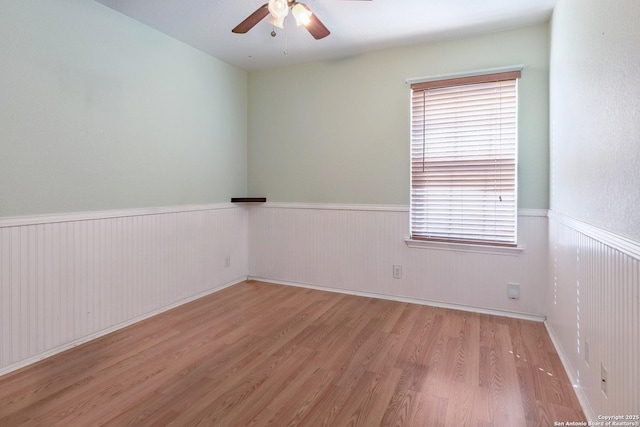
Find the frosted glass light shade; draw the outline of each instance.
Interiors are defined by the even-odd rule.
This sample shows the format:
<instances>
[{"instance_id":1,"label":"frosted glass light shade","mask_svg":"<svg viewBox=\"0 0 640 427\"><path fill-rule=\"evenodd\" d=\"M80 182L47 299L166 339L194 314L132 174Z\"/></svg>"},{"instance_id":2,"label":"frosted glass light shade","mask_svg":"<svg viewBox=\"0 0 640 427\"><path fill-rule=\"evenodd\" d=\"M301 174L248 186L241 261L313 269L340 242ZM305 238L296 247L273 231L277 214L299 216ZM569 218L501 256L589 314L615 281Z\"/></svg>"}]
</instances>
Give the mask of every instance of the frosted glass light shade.
<instances>
[{"instance_id":1,"label":"frosted glass light shade","mask_svg":"<svg viewBox=\"0 0 640 427\"><path fill-rule=\"evenodd\" d=\"M309 24L311 17L312 13L310 9L303 4L297 3L292 9L292 13L295 19L298 26L304 25L305 26Z\"/></svg>"},{"instance_id":2,"label":"frosted glass light shade","mask_svg":"<svg viewBox=\"0 0 640 427\"><path fill-rule=\"evenodd\" d=\"M286 0L269 0L268 5L268 9L271 15L268 21L273 25L279 28L284 28L284 20L288 14L288 4Z\"/></svg>"},{"instance_id":3,"label":"frosted glass light shade","mask_svg":"<svg viewBox=\"0 0 640 427\"><path fill-rule=\"evenodd\" d=\"M288 12L288 5L286 0L269 0L268 5L268 9L271 15L275 17L281 17L283 18L287 16Z\"/></svg>"}]
</instances>

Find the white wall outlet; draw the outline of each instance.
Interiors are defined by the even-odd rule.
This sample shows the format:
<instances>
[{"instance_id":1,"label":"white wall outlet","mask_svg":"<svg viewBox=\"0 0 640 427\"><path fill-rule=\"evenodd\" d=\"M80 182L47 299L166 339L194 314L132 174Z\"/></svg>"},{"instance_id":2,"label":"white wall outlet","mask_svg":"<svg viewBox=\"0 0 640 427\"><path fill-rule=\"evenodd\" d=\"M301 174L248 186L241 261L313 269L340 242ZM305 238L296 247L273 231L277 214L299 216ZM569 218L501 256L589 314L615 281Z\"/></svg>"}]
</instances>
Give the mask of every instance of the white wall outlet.
<instances>
[{"instance_id":1,"label":"white wall outlet","mask_svg":"<svg viewBox=\"0 0 640 427\"><path fill-rule=\"evenodd\" d=\"M507 287L507 294L508 298L513 299L519 299L520 297L520 285L518 284L508 284Z\"/></svg>"},{"instance_id":2,"label":"white wall outlet","mask_svg":"<svg viewBox=\"0 0 640 427\"><path fill-rule=\"evenodd\" d=\"M601 361L601 389L603 393L607 396L608 390L608 374L607 369Z\"/></svg>"},{"instance_id":3,"label":"white wall outlet","mask_svg":"<svg viewBox=\"0 0 640 427\"><path fill-rule=\"evenodd\" d=\"M587 365L589 364L589 342L585 337L584 344L584 358Z\"/></svg>"},{"instance_id":4,"label":"white wall outlet","mask_svg":"<svg viewBox=\"0 0 640 427\"><path fill-rule=\"evenodd\" d=\"M402 266L400 265L393 265L393 278L396 279L401 279L402 277Z\"/></svg>"},{"instance_id":5,"label":"white wall outlet","mask_svg":"<svg viewBox=\"0 0 640 427\"><path fill-rule=\"evenodd\" d=\"M230 255L226 255L225 260L225 268L229 268L231 265L231 257Z\"/></svg>"}]
</instances>

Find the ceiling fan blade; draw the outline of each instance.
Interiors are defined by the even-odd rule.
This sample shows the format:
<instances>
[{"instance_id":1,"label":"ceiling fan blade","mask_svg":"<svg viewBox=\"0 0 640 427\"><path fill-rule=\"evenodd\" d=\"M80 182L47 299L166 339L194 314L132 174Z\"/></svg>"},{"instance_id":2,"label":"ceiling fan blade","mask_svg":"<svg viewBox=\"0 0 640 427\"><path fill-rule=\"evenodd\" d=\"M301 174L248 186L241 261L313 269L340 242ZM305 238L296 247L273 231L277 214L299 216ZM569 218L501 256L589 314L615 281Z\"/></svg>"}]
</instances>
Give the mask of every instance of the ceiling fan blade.
<instances>
[{"instance_id":1,"label":"ceiling fan blade","mask_svg":"<svg viewBox=\"0 0 640 427\"><path fill-rule=\"evenodd\" d=\"M321 39L329 35L331 33L327 28L317 17L314 12L310 18L310 20L306 27L310 34L317 40Z\"/></svg>"},{"instance_id":2,"label":"ceiling fan blade","mask_svg":"<svg viewBox=\"0 0 640 427\"><path fill-rule=\"evenodd\" d=\"M269 14L268 6L267 2L259 8L233 29L232 28L232 32L242 34L246 33Z\"/></svg>"}]
</instances>

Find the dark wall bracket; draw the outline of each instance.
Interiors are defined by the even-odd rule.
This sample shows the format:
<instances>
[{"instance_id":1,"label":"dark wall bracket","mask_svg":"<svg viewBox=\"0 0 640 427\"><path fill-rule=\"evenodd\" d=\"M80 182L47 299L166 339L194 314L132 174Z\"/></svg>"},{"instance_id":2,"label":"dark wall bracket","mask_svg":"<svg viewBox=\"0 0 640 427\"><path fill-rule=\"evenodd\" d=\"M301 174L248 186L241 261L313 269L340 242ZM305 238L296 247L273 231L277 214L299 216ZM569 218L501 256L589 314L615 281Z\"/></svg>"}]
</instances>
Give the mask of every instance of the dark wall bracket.
<instances>
[{"instance_id":1,"label":"dark wall bracket","mask_svg":"<svg viewBox=\"0 0 640 427\"><path fill-rule=\"evenodd\" d=\"M236 198L231 198L231 203L265 203L266 201L266 197L240 197Z\"/></svg>"}]
</instances>

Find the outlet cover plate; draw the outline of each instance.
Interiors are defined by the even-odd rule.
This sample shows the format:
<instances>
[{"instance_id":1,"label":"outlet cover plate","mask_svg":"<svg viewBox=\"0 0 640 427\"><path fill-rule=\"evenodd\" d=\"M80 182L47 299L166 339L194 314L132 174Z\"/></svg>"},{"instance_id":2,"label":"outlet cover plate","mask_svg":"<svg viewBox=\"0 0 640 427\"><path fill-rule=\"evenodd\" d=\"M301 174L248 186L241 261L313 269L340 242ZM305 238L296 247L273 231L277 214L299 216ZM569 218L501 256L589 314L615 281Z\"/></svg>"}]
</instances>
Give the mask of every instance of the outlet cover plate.
<instances>
[{"instance_id":1,"label":"outlet cover plate","mask_svg":"<svg viewBox=\"0 0 640 427\"><path fill-rule=\"evenodd\" d=\"M393 265L393 278L396 279L401 279L402 277L402 266L400 265Z\"/></svg>"},{"instance_id":2,"label":"outlet cover plate","mask_svg":"<svg viewBox=\"0 0 640 427\"><path fill-rule=\"evenodd\" d=\"M507 294L508 298L513 299L519 299L520 297L520 285L518 284L508 284L507 287Z\"/></svg>"},{"instance_id":3,"label":"outlet cover plate","mask_svg":"<svg viewBox=\"0 0 640 427\"><path fill-rule=\"evenodd\" d=\"M585 362L588 366L589 364L589 342L585 337L584 344L584 356Z\"/></svg>"},{"instance_id":4,"label":"outlet cover plate","mask_svg":"<svg viewBox=\"0 0 640 427\"><path fill-rule=\"evenodd\" d=\"M603 393L604 393L606 397L608 393L608 374L607 369L601 361L601 389Z\"/></svg>"}]
</instances>

